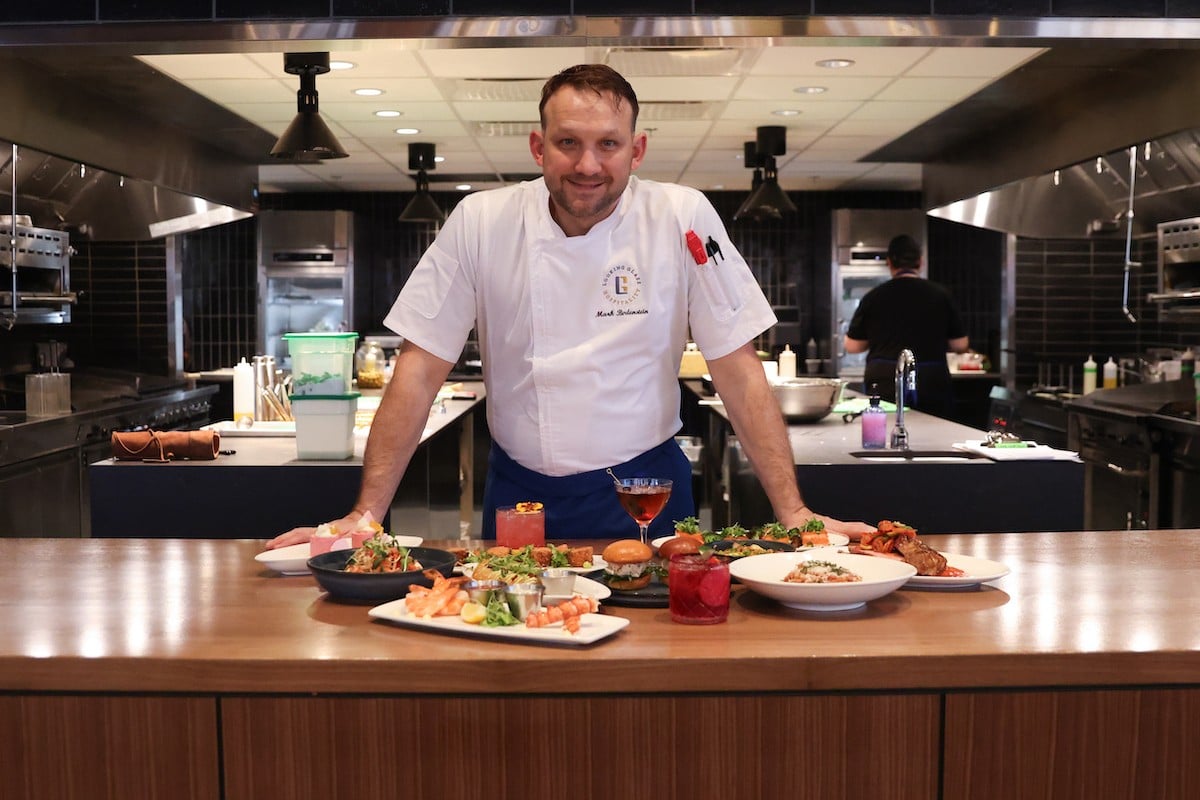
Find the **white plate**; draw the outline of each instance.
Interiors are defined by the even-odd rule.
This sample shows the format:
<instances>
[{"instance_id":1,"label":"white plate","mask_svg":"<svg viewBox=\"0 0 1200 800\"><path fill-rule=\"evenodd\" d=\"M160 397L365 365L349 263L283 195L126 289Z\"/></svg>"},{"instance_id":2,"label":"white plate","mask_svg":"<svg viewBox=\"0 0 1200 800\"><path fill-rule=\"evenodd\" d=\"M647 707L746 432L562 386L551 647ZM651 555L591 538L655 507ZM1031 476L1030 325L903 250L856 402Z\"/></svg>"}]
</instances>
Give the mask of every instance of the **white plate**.
<instances>
[{"instance_id":1,"label":"white plate","mask_svg":"<svg viewBox=\"0 0 1200 800\"><path fill-rule=\"evenodd\" d=\"M577 575L574 585L574 593L586 597L593 597L598 601L602 601L611 597L612 591L608 586L598 581ZM552 605L570 599L569 595L544 595L543 600L543 605Z\"/></svg>"},{"instance_id":2,"label":"white plate","mask_svg":"<svg viewBox=\"0 0 1200 800\"><path fill-rule=\"evenodd\" d=\"M271 569L284 575L311 575L306 563L310 557L310 546L308 542L261 552L255 556L255 561ZM399 545L405 547L416 547L421 545L423 541L422 537L398 535L394 537ZM349 538L345 537L346 545L339 547L337 542L333 549L346 549L349 545Z\"/></svg>"},{"instance_id":3,"label":"white plate","mask_svg":"<svg viewBox=\"0 0 1200 800\"><path fill-rule=\"evenodd\" d=\"M896 590L916 573L915 567L900 561L843 553L828 548L797 552L780 552L735 560L730 565L730 574L753 591L771 598L790 608L815 611L839 611L853 609ZM785 582L784 578L797 564L810 560L823 560L838 564L862 577L862 581L851 583L809 584Z\"/></svg>"},{"instance_id":4,"label":"white plate","mask_svg":"<svg viewBox=\"0 0 1200 800\"><path fill-rule=\"evenodd\" d=\"M814 545L797 548L798 551L805 551L810 550L816 547L835 547L847 545L850 540L848 536L831 532L826 532L830 543L827 545ZM673 535L656 538L651 542L652 546L657 550L663 543L675 537Z\"/></svg>"},{"instance_id":5,"label":"white plate","mask_svg":"<svg viewBox=\"0 0 1200 800\"><path fill-rule=\"evenodd\" d=\"M961 569L967 574L961 577L915 576L908 580L906 586L932 588L959 588L975 586L1007 575L1011 570L1002 563L969 556L947 553L941 553L947 560L948 565Z\"/></svg>"},{"instance_id":6,"label":"white plate","mask_svg":"<svg viewBox=\"0 0 1200 800\"><path fill-rule=\"evenodd\" d=\"M598 570L602 570L607 567L607 563L601 556L593 554L592 567L566 567L569 571L578 575L587 574ZM457 565L454 569L454 573L470 576L474 570L476 563L467 563L469 564Z\"/></svg>"},{"instance_id":7,"label":"white plate","mask_svg":"<svg viewBox=\"0 0 1200 800\"><path fill-rule=\"evenodd\" d=\"M445 634L500 639L524 644L587 645L611 636L628 625L630 620L624 618L595 613L583 614L579 631L573 634L562 629L561 624L540 628L529 628L523 624L497 628L492 628L463 622L457 615L451 616L424 618L411 616L406 612L406 599L402 598L371 609L368 613L371 617L395 623L404 626Z\"/></svg>"}]
</instances>

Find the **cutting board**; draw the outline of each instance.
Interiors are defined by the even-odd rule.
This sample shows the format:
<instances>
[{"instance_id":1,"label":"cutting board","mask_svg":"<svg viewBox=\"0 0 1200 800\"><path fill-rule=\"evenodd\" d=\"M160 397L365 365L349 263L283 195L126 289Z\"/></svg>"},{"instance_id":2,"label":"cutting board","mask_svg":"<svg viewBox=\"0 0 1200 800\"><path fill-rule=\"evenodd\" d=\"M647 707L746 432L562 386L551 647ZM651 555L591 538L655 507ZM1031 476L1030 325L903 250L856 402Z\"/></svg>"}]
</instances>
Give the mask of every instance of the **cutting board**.
<instances>
[{"instance_id":1,"label":"cutting board","mask_svg":"<svg viewBox=\"0 0 1200 800\"><path fill-rule=\"evenodd\" d=\"M1055 449L1048 446L1032 443L1027 447L987 447L983 441L955 442L952 447L989 458L994 461L1043 460L1066 460L1079 461L1078 454L1072 451Z\"/></svg>"}]
</instances>

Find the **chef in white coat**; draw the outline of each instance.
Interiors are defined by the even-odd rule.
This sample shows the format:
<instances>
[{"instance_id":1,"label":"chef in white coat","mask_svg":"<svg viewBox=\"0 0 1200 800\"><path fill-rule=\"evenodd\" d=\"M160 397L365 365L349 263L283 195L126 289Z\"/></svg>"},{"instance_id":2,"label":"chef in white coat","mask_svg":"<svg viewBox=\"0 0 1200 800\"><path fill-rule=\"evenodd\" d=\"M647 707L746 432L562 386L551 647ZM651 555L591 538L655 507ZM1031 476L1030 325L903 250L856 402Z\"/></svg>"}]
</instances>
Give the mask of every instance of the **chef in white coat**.
<instances>
[{"instance_id":1,"label":"chef in white coat","mask_svg":"<svg viewBox=\"0 0 1200 800\"><path fill-rule=\"evenodd\" d=\"M689 335L697 342L734 427L780 522L797 527L818 514L805 506L797 486L791 450L783 419L752 341L777 321L747 265L733 246L716 211L699 190L633 177L647 150L647 135L636 132L638 100L627 80L605 65L578 65L548 80L540 104L541 128L530 133L530 148L544 178L467 196L456 207L406 283L384 323L405 340L373 423L365 452L363 482L353 511L333 524L347 530L367 511L382 520L421 435L429 408L472 331L477 332L488 396L487 413L493 444L484 501L484 537L494 536L494 509L526 500L545 503L547 538L628 538L637 529L618 503L608 469L616 476L672 478L672 497L651 528L652 536L670 531L672 521L695 514L690 465L673 438L680 428L678 366ZM307 540L315 529L299 528L274 538L272 548ZM830 529L856 535L871 527L822 517Z\"/></svg>"}]
</instances>

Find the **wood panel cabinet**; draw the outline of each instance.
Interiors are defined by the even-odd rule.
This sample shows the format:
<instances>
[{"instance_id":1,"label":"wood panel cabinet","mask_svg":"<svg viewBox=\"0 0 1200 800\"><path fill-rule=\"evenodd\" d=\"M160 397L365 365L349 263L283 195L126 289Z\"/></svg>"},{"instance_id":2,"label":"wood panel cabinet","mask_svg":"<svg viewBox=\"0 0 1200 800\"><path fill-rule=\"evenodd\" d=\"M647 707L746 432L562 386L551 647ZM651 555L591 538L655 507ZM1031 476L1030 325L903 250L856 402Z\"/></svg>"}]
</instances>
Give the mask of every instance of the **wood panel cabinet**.
<instances>
[{"instance_id":1,"label":"wood panel cabinet","mask_svg":"<svg viewBox=\"0 0 1200 800\"><path fill-rule=\"evenodd\" d=\"M7 800L216 800L222 797L219 767L216 702L213 698L103 696L0 695L0 795Z\"/></svg>"}]
</instances>

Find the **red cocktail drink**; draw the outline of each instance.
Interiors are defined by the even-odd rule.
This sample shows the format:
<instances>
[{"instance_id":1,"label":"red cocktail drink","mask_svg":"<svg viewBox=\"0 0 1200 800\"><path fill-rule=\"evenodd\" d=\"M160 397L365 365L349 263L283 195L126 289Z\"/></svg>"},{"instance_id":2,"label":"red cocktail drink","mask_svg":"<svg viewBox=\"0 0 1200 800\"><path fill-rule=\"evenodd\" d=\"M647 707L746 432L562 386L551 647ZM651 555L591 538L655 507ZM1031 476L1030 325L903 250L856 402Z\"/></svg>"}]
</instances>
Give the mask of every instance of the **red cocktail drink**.
<instances>
[{"instance_id":1,"label":"red cocktail drink","mask_svg":"<svg viewBox=\"0 0 1200 800\"><path fill-rule=\"evenodd\" d=\"M730 595L730 576L728 559L712 555L690 554L675 554L670 559L668 576L670 613L673 621L686 624L714 624L726 621L728 615Z\"/></svg>"},{"instance_id":2,"label":"red cocktail drink","mask_svg":"<svg viewBox=\"0 0 1200 800\"><path fill-rule=\"evenodd\" d=\"M616 488L618 499L624 509L639 526L640 540L646 544L648 525L655 519L665 506L670 496L673 484L670 480L651 478L627 478L618 480Z\"/></svg>"},{"instance_id":3,"label":"red cocktail drink","mask_svg":"<svg viewBox=\"0 0 1200 800\"><path fill-rule=\"evenodd\" d=\"M528 545L543 546L545 542L545 517L543 503L519 503L514 507L497 508L496 513L496 525L497 545L516 549Z\"/></svg>"}]
</instances>

